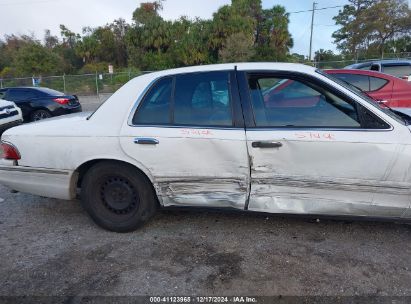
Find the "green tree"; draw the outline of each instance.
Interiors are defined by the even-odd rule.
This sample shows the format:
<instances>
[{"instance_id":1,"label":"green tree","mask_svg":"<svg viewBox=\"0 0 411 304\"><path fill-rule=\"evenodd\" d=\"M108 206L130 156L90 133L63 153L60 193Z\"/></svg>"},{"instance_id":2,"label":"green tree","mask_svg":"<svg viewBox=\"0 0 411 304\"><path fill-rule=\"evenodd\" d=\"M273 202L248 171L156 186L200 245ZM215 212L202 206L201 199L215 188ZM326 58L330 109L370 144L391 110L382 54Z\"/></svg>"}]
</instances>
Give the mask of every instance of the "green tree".
<instances>
[{"instance_id":1,"label":"green tree","mask_svg":"<svg viewBox=\"0 0 411 304\"><path fill-rule=\"evenodd\" d=\"M140 7L135 10L133 14L134 23L128 32L126 36L129 59L132 64L145 70L172 67L173 65L173 60L170 53L168 51L172 44L174 39L171 34L172 26L172 22L163 20L159 14L159 12L162 8L161 1L158 1L150 3L141 3Z\"/></svg>"},{"instance_id":2,"label":"green tree","mask_svg":"<svg viewBox=\"0 0 411 304\"><path fill-rule=\"evenodd\" d=\"M377 46L381 57L383 57L386 43L397 35L409 35L411 32L411 12L408 6L407 0L379 0L367 11L367 26L366 31L369 36L369 40Z\"/></svg>"},{"instance_id":3,"label":"green tree","mask_svg":"<svg viewBox=\"0 0 411 304\"><path fill-rule=\"evenodd\" d=\"M209 41L209 47L212 51L212 55L217 58L220 50L224 47L228 38L234 34L239 33L244 33L247 37L251 36L255 39L255 35L257 31L258 22L257 19L261 11L261 0L252 1L250 0L233 0L231 5L227 5L223 6L213 15L213 19L211 25L211 31Z\"/></svg>"},{"instance_id":4,"label":"green tree","mask_svg":"<svg viewBox=\"0 0 411 304\"><path fill-rule=\"evenodd\" d=\"M114 49L115 47L115 64L120 67L126 67L128 63L127 49L126 40L126 35L130 28L130 26L124 19L120 18L113 21L109 26L109 27L113 33L114 37L115 44Z\"/></svg>"},{"instance_id":5,"label":"green tree","mask_svg":"<svg viewBox=\"0 0 411 304\"><path fill-rule=\"evenodd\" d=\"M315 54L314 59L318 66L323 69L328 68L342 68L347 65L343 60L343 56L340 54L336 54L331 50L327 50L321 49L315 52Z\"/></svg>"},{"instance_id":6,"label":"green tree","mask_svg":"<svg viewBox=\"0 0 411 304\"><path fill-rule=\"evenodd\" d=\"M53 49L58 46L59 42L59 40L57 36L55 36L51 35L51 31L48 29L46 29L45 32L44 41L44 45L49 49Z\"/></svg>"},{"instance_id":7,"label":"green tree","mask_svg":"<svg viewBox=\"0 0 411 304\"><path fill-rule=\"evenodd\" d=\"M81 58L76 52L76 46L81 37L80 35L75 33L70 30L64 25L60 25L60 33L62 40L60 44L53 49L54 52L63 58L63 68L65 73L72 73L76 71L81 68L84 63Z\"/></svg>"},{"instance_id":8,"label":"green tree","mask_svg":"<svg viewBox=\"0 0 411 304\"><path fill-rule=\"evenodd\" d=\"M378 53L383 56L386 43L398 35L406 35L410 33L411 25L411 15L406 0L349 0L350 4L345 6L334 19L337 25L342 27L332 34L337 44L337 48L347 54L353 55L358 59L361 53L367 55L374 53Z\"/></svg>"},{"instance_id":9,"label":"green tree","mask_svg":"<svg viewBox=\"0 0 411 304\"><path fill-rule=\"evenodd\" d=\"M257 54L254 60L262 60L287 61L289 52L293 45L293 40L288 28L289 24L289 15L283 6L277 5L270 9L263 10L259 28L259 32L257 44Z\"/></svg>"},{"instance_id":10,"label":"green tree","mask_svg":"<svg viewBox=\"0 0 411 304\"><path fill-rule=\"evenodd\" d=\"M233 34L227 38L222 48L219 52L219 57L222 62L242 62L249 61L253 57L255 53L254 44L254 37L241 32Z\"/></svg>"},{"instance_id":11,"label":"green tree","mask_svg":"<svg viewBox=\"0 0 411 304\"><path fill-rule=\"evenodd\" d=\"M1 77L8 78L14 77L18 76L16 70L14 66L14 60L18 52L23 48L34 43L38 43L34 37L25 35L20 36L14 35L6 35L5 40L0 42L0 67Z\"/></svg>"},{"instance_id":12,"label":"green tree","mask_svg":"<svg viewBox=\"0 0 411 304\"><path fill-rule=\"evenodd\" d=\"M18 74L22 76L33 75L38 76L51 74L56 73L62 73L62 71L59 67L61 66L61 58L43 46L39 43L35 43L24 46L17 53L14 59L14 65Z\"/></svg>"},{"instance_id":13,"label":"green tree","mask_svg":"<svg viewBox=\"0 0 411 304\"><path fill-rule=\"evenodd\" d=\"M171 53L175 66L181 66L194 65L213 62L210 56L210 51L208 47L208 41L211 29L210 30L211 21L207 21L196 19L193 22L185 17L183 17L172 24L172 37L175 38L170 47L169 52Z\"/></svg>"},{"instance_id":14,"label":"green tree","mask_svg":"<svg viewBox=\"0 0 411 304\"><path fill-rule=\"evenodd\" d=\"M98 51L97 50L99 46L99 43L96 38L93 34L93 29L89 28L85 27L87 28L83 28L83 36L80 41L79 40L76 44L75 50L76 54L82 58L84 64L88 64L94 62L96 59Z\"/></svg>"}]
</instances>

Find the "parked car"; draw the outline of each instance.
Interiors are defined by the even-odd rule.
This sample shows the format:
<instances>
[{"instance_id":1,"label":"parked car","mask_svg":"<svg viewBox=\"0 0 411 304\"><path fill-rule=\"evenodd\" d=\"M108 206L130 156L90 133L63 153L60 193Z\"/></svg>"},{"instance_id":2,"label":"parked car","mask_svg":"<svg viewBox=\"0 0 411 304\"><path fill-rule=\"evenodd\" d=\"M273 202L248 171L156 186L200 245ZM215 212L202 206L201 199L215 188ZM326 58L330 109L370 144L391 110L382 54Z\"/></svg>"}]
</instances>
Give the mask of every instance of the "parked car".
<instances>
[{"instance_id":1,"label":"parked car","mask_svg":"<svg viewBox=\"0 0 411 304\"><path fill-rule=\"evenodd\" d=\"M350 65L344 68L347 69L353 69L370 70L377 71L397 77L402 78L408 81L411 80L410 75L411 77L411 60L381 60L379 61L374 61L364 62Z\"/></svg>"},{"instance_id":2,"label":"parked car","mask_svg":"<svg viewBox=\"0 0 411 304\"><path fill-rule=\"evenodd\" d=\"M3 159L0 169L0 183L15 190L48 197L71 200L79 193L84 207L97 224L112 231L122 232L134 230L148 220L158 207L181 206L229 208L283 214L302 214L409 219L411 215L410 205L411 173L411 128L402 119L387 108L381 108L372 100L347 84L311 67L297 64L267 63L239 63L181 68L142 75L130 81L115 93L92 115L84 113L17 127L7 131L2 135ZM267 107L263 96L288 80L301 84L299 89L280 92L282 107ZM297 104L297 99L309 104Z\"/></svg>"},{"instance_id":3,"label":"parked car","mask_svg":"<svg viewBox=\"0 0 411 304\"><path fill-rule=\"evenodd\" d=\"M375 100L383 103L392 108L406 108L409 110L411 107L411 83L393 76L374 71L360 70L336 69L334 70L326 70L325 72L351 84L362 90Z\"/></svg>"},{"instance_id":4,"label":"parked car","mask_svg":"<svg viewBox=\"0 0 411 304\"><path fill-rule=\"evenodd\" d=\"M22 115L21 109L19 108L12 102L1 99L0 100L0 133L4 132L7 129L18 125L22 123L23 120Z\"/></svg>"},{"instance_id":5,"label":"parked car","mask_svg":"<svg viewBox=\"0 0 411 304\"><path fill-rule=\"evenodd\" d=\"M76 95L67 95L61 92L47 88L41 87L14 87L10 88L0 89L0 98L14 102L17 106L21 108L23 115L24 121L36 121L55 116L79 112L81 112L82 108Z\"/></svg>"}]
</instances>

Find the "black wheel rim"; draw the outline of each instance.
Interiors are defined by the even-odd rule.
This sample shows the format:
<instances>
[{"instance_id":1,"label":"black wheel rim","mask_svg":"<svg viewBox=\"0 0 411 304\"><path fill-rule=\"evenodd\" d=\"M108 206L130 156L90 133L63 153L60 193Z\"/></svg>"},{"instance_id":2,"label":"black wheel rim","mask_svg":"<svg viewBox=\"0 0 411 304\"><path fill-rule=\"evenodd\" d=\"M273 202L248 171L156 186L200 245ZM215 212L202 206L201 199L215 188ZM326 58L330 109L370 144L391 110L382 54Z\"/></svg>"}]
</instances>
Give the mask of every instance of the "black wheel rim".
<instances>
[{"instance_id":1,"label":"black wheel rim","mask_svg":"<svg viewBox=\"0 0 411 304\"><path fill-rule=\"evenodd\" d=\"M118 215L123 215L128 214L132 212L138 208L139 200L138 193L134 187L127 179L120 177L110 177L105 179L101 185L100 190L100 196L104 206L111 212Z\"/></svg>"}]
</instances>

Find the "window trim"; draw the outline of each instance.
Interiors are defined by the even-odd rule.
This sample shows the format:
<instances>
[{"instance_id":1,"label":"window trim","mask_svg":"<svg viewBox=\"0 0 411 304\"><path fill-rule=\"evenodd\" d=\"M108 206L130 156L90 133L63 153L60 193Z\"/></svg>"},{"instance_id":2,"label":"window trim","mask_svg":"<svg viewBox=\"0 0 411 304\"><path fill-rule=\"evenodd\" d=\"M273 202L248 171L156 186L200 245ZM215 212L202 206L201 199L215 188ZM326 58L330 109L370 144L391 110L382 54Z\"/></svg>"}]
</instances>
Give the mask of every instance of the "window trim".
<instances>
[{"instance_id":1,"label":"window trim","mask_svg":"<svg viewBox=\"0 0 411 304\"><path fill-rule=\"evenodd\" d=\"M244 129L243 119L239 120L237 116L242 115L242 113L238 113L238 108L236 111L236 104L240 103L237 89L233 89L233 85L236 86L234 70L217 70L213 71L209 71L193 72L172 74L160 76L154 79L149 83L135 103L130 113L128 120L128 126L133 127L149 127L172 128L208 129L219 129L223 130L238 129ZM212 72L226 73L228 77L228 86L230 102L232 125L228 126L210 125L174 124L174 118L175 92L176 86L176 79L178 76L195 75L207 73L214 73ZM135 124L133 121L136 114L142 106L146 98L154 88L156 84L166 78L172 78L172 93L170 103L170 117L171 123L165 124L161 124L155 123L151 124L147 123L141 124Z\"/></svg>"},{"instance_id":2,"label":"window trim","mask_svg":"<svg viewBox=\"0 0 411 304\"><path fill-rule=\"evenodd\" d=\"M249 113L245 113L246 128L252 130L260 130L264 131L271 130L304 130L327 131L343 131L388 132L394 129L393 125L376 113L370 110L355 99L343 92L341 89L334 87L326 82L319 79L311 75L300 72L294 72L274 70L246 70L239 72L240 83L243 87L241 90L241 100L244 101L243 107L244 111ZM322 87L331 93L344 100L348 100L355 104L355 107L359 116L360 122L362 125L363 123L361 116L358 109L358 104L359 104L372 114L389 126L389 128L379 129L343 127L334 127L314 126L290 127L284 126L268 127L264 126L260 127L256 125L255 116L252 103L251 94L248 82L248 75L256 75L260 74L269 77L269 76L276 77L285 77L289 79L302 81L303 82L310 82L321 87Z\"/></svg>"}]
</instances>

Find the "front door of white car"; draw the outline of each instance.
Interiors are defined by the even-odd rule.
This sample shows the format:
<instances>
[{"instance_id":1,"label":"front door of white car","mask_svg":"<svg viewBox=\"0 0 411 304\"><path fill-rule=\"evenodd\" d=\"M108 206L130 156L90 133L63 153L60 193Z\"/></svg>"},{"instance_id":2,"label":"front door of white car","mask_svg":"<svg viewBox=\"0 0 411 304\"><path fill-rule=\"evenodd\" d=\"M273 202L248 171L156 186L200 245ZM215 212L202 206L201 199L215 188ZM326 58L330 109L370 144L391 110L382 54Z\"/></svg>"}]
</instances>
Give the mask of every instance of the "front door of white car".
<instances>
[{"instance_id":1,"label":"front door of white car","mask_svg":"<svg viewBox=\"0 0 411 304\"><path fill-rule=\"evenodd\" d=\"M239 77L242 88L242 97L248 126L246 131L248 149L251 160L251 190L248 210L278 213L386 216L401 217L410 204L410 170L409 149L411 134L405 125L385 115L376 108L374 113L353 99L323 82L308 77L290 73L258 73L240 73Z\"/></svg>"},{"instance_id":2,"label":"front door of white car","mask_svg":"<svg viewBox=\"0 0 411 304\"><path fill-rule=\"evenodd\" d=\"M175 75L158 79L140 102L136 111L132 116L128 124L123 127L120 138L121 146L124 151L149 172L153 179L163 205L231 207L244 209L248 195L249 183L249 167L247 150L238 93L233 70Z\"/></svg>"}]
</instances>

